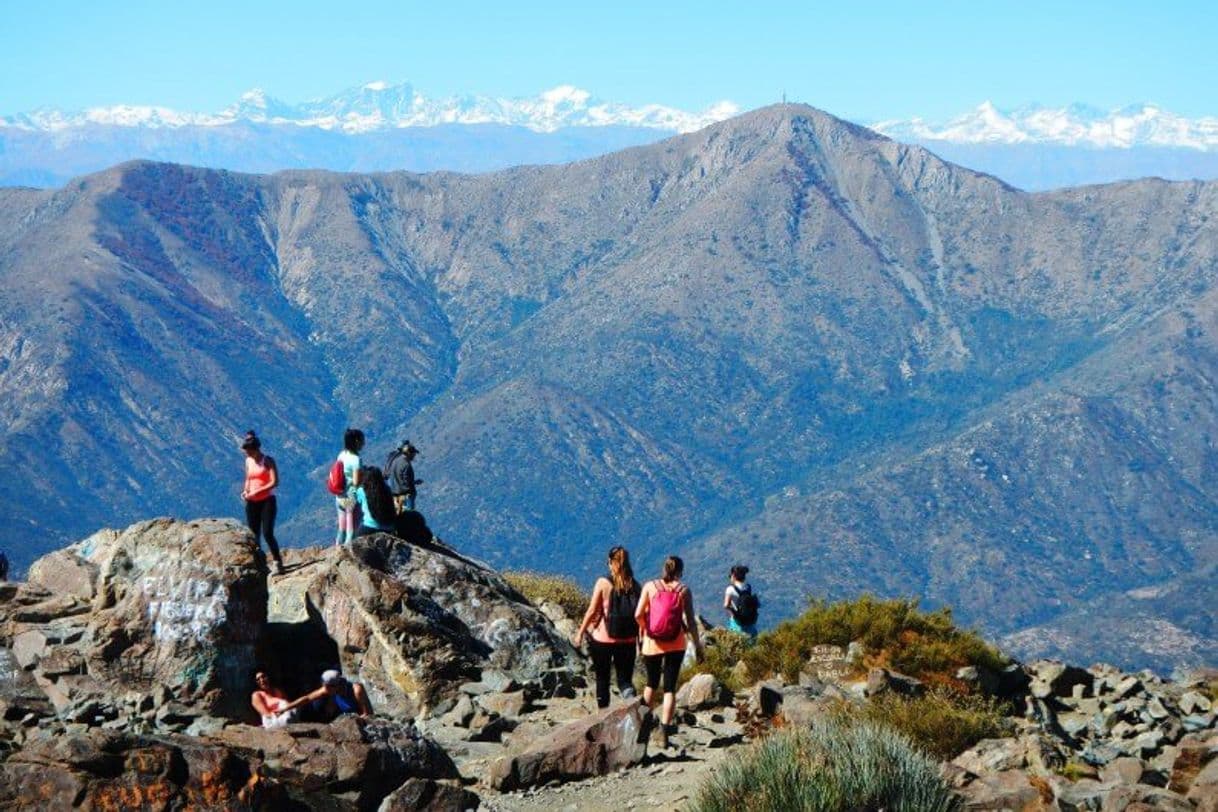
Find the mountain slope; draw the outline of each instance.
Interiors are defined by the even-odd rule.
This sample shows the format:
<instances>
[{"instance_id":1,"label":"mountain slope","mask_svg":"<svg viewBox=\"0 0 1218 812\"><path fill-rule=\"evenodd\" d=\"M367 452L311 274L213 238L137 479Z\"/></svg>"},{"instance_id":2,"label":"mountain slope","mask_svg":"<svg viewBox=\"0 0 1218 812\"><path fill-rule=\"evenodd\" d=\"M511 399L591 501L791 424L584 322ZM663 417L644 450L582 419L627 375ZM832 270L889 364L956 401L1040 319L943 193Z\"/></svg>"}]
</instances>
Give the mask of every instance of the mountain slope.
<instances>
[{"instance_id":1,"label":"mountain slope","mask_svg":"<svg viewBox=\"0 0 1218 812\"><path fill-rule=\"evenodd\" d=\"M36 482L0 485L17 563L96 526L156 513L235 513L240 466L231 438L252 425L284 468L284 541L325 540L332 510L319 482L345 424L366 428L374 461L406 435L423 448L421 505L439 531L502 566L542 565L591 578L610 544L627 543L647 573L670 551L685 553L703 606L735 559L751 561L771 619L812 592L839 595L869 589L953 603L964 621L1007 634L1215 563L1215 516L1214 281L1218 268L1218 184L1142 182L1031 196L805 106L767 108L682 137L571 165L514 169L484 176L293 172L261 177L144 163L124 165L51 192L0 190L1 395L15 405L1 450ZM1189 633L1211 636L1212 610L1183 617Z\"/></svg>"}]
</instances>

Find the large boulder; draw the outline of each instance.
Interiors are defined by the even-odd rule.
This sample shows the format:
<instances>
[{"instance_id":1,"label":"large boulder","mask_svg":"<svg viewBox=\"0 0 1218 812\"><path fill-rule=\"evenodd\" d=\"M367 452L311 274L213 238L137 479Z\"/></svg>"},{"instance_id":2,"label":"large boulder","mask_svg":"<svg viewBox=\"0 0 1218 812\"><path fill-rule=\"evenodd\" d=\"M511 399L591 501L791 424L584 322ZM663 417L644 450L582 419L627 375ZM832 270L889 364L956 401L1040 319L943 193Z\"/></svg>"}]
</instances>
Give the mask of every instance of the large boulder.
<instances>
[{"instance_id":1,"label":"large boulder","mask_svg":"<svg viewBox=\"0 0 1218 812\"><path fill-rule=\"evenodd\" d=\"M138 735L93 729L77 735L39 737L0 764L0 808L23 808L35 800L46 809L90 808L103 809L177 808L206 810L259 809L376 810L385 799L412 778L424 781L419 798L451 797L431 785L438 779L456 779L456 768L445 753L411 726L385 720L366 720L348 716L330 725L296 725L274 730L237 725L227 727L213 737L192 737L178 734Z\"/></svg>"},{"instance_id":2,"label":"large boulder","mask_svg":"<svg viewBox=\"0 0 1218 812\"><path fill-rule=\"evenodd\" d=\"M562 726L534 741L521 753L500 758L493 763L488 781L493 788L506 792L540 785L556 780L561 781L576 780L605 774L640 762L646 754L646 735L649 713L638 699L620 706L603 710L589 717Z\"/></svg>"},{"instance_id":3,"label":"large boulder","mask_svg":"<svg viewBox=\"0 0 1218 812\"><path fill-rule=\"evenodd\" d=\"M450 709L459 686L491 674L525 685L553 683L556 671L581 672L577 653L544 614L530 604L493 571L438 542L412 543L384 533L356 539L350 546L297 550L289 559L290 575L270 581L270 619L273 633L300 636L300 626L333 642L333 652L346 675L365 684L376 712L397 717L416 717ZM293 670L320 670L336 663L295 664Z\"/></svg>"},{"instance_id":4,"label":"large boulder","mask_svg":"<svg viewBox=\"0 0 1218 812\"><path fill-rule=\"evenodd\" d=\"M203 715L239 717L247 713L250 676L266 625L266 563L247 529L233 521L157 519L136 524L123 531L104 531L32 564L31 581L0 606L0 637L60 711L93 697L168 690L181 706Z\"/></svg>"}]
</instances>

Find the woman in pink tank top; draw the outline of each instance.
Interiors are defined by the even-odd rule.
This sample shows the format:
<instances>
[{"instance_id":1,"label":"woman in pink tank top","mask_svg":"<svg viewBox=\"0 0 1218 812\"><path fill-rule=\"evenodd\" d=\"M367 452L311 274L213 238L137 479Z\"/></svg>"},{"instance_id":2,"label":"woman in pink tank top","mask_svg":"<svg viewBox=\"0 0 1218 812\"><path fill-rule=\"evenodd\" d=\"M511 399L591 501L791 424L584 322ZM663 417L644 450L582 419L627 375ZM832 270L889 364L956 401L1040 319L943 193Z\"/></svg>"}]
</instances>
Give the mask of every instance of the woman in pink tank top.
<instances>
[{"instance_id":1,"label":"woman in pink tank top","mask_svg":"<svg viewBox=\"0 0 1218 812\"><path fill-rule=\"evenodd\" d=\"M273 492L279 482L275 460L261 451L261 443L254 431L250 429L244 437L241 447L245 454L245 479L241 496L245 503L247 523L258 544L263 537L276 565L276 574L283 574L284 568L274 532L277 509L276 499Z\"/></svg>"}]
</instances>

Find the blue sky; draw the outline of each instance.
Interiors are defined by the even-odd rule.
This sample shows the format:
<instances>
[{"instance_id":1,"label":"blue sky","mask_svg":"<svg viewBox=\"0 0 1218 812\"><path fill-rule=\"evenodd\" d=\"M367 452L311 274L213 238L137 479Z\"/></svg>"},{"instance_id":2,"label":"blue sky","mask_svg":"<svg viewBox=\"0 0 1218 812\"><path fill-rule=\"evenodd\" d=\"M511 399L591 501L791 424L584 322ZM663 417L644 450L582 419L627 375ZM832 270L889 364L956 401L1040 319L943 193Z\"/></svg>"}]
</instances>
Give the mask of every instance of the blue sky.
<instances>
[{"instance_id":1,"label":"blue sky","mask_svg":"<svg viewBox=\"0 0 1218 812\"><path fill-rule=\"evenodd\" d=\"M601 98L635 104L657 102L693 110L727 98L747 109L779 100L781 94L860 121L917 115L935 119L960 113L989 98L1001 107L1082 102L1105 108L1146 100L1189 116L1218 115L1218 5L1211 2L1106 3L1092 2L787 3L635 2L378 2L231 2L0 0L0 113L9 114L47 105L71 109L120 103L161 104L185 110L218 111L254 85L292 103L374 80L409 81L428 97L470 92L507 96L531 95L560 83L577 84Z\"/></svg>"}]
</instances>

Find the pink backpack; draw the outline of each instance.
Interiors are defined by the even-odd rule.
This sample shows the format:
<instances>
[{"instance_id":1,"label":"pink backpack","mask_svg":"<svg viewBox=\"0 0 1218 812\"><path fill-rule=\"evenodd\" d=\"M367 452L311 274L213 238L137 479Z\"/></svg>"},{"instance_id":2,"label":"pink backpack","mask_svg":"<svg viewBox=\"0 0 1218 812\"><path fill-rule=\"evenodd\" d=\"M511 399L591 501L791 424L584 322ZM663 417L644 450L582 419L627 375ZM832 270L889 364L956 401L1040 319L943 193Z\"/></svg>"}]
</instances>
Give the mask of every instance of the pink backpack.
<instances>
[{"instance_id":1,"label":"pink backpack","mask_svg":"<svg viewBox=\"0 0 1218 812\"><path fill-rule=\"evenodd\" d=\"M683 596L683 586L673 590L665 589L660 581L656 581L656 593L651 597L648 609L647 628L647 635L657 641L674 641L682 631L684 623Z\"/></svg>"}]
</instances>

